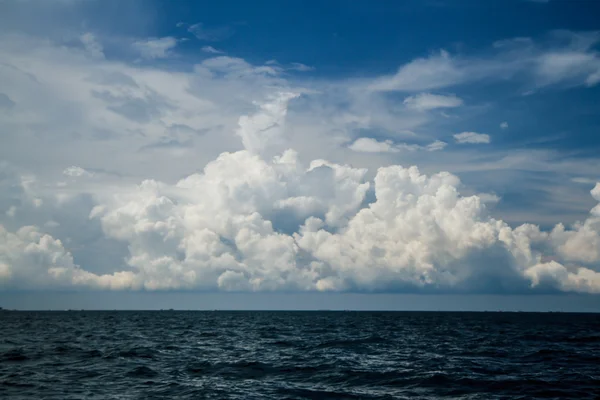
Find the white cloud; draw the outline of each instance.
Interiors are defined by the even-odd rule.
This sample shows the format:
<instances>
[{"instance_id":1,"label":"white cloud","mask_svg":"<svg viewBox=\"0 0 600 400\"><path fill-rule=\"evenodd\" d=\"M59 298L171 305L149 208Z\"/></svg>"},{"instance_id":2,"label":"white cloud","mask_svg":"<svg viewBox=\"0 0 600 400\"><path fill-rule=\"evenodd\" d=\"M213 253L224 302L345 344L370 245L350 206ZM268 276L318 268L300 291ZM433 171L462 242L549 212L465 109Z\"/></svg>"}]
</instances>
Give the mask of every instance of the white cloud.
<instances>
[{"instance_id":1,"label":"white cloud","mask_svg":"<svg viewBox=\"0 0 600 400\"><path fill-rule=\"evenodd\" d=\"M482 202L486 204L490 203L491 204L497 203L500 201L500 197L492 193L481 193L477 194L477 196L480 200Z\"/></svg>"},{"instance_id":2,"label":"white cloud","mask_svg":"<svg viewBox=\"0 0 600 400\"><path fill-rule=\"evenodd\" d=\"M14 233L9 232L0 224L0 288L7 287L17 287L23 289L36 289L54 287L69 289L76 287L86 287L117 290L122 289L135 288L135 274L127 271L118 272L111 275L97 275L83 269L74 264L72 254L64 248L62 242L45 233L41 232L35 226L24 226Z\"/></svg>"},{"instance_id":3,"label":"white cloud","mask_svg":"<svg viewBox=\"0 0 600 400\"><path fill-rule=\"evenodd\" d=\"M253 139L261 137L265 128L284 124L288 102L293 96L284 92L239 121L240 136L245 139L246 149L221 155L202 170L173 184L150 180L101 197L89 215L91 221L100 221L105 236L127 246L126 268L110 273L94 273L76 264L71 253L61 241L35 227L22 227L13 232L0 227L0 282L7 287L87 287L109 289L205 289L266 291L279 290L360 291L417 290L460 290L497 291L510 284L513 290L534 289L600 293L600 205L594 208L586 220L568 229L559 224L549 233L529 224L514 228L489 216L484 203L497 200L489 196L462 196L460 179L447 172L426 176L415 167L389 166L379 168L372 180L367 179L367 170L316 159L305 166L292 149L272 158L265 158ZM590 193L600 203L600 187L598 183ZM375 200L367 204L367 192L372 189ZM21 183L22 187L31 187L32 183ZM29 199L38 195L31 191Z\"/></svg>"},{"instance_id":4,"label":"white cloud","mask_svg":"<svg viewBox=\"0 0 600 400\"><path fill-rule=\"evenodd\" d=\"M211 46L203 46L202 49L203 52L214 54L223 54L224 52L215 48Z\"/></svg>"},{"instance_id":5,"label":"white cloud","mask_svg":"<svg viewBox=\"0 0 600 400\"><path fill-rule=\"evenodd\" d=\"M392 141L388 140L384 141L379 141L375 139L363 137L355 140L348 148L354 151L361 152L371 153L384 152L398 152L399 150Z\"/></svg>"},{"instance_id":6,"label":"white cloud","mask_svg":"<svg viewBox=\"0 0 600 400\"><path fill-rule=\"evenodd\" d=\"M500 128L503 129L507 129L509 126L508 122L504 121L506 122L503 122L500 124Z\"/></svg>"},{"instance_id":7,"label":"white cloud","mask_svg":"<svg viewBox=\"0 0 600 400\"><path fill-rule=\"evenodd\" d=\"M182 70L166 70L154 65L141 66L103 57L104 36L85 36L85 50L20 36L0 41L0 55L11 64L0 68L0 75L11 112L1 112L0 156L36 173L38 179L0 173L0 284L6 287L84 287L117 289L322 290L498 290L481 282L505 283L513 290L527 290L530 286L580 292L597 292L598 207L582 223L545 232L528 224L514 229L489 215L484 205L496 201L489 195L463 196L458 178L448 173L424 175L415 168L390 165L388 158L400 158L405 166L417 159L427 171L445 169L472 171L510 170L522 166L538 171L550 168L550 159L528 153L495 155L498 160L473 163L461 145L433 156L425 151L442 150L447 144L430 135L436 122L430 116L373 92L364 94L364 82L295 82L278 63L255 65L236 57L214 57ZM497 60L462 58L443 53L402 66L391 84L383 78L368 82L387 90L421 91L487 77L506 77L503 71L526 71ZM592 177L595 166L572 162L551 167ZM426 134L430 144L403 143L410 130ZM373 130L395 139L381 142L367 137L351 140ZM347 148L354 146L386 150L359 155ZM594 75L582 73L572 78L580 83ZM71 177L94 175L94 179L66 179L62 172ZM548 254L557 265L542 262ZM447 161L453 152L459 163Z\"/></svg>"},{"instance_id":8,"label":"white cloud","mask_svg":"<svg viewBox=\"0 0 600 400\"><path fill-rule=\"evenodd\" d=\"M390 140L381 141L371 138L364 137L357 139L347 147L350 149L357 152L368 153L396 153L403 150L410 151L426 150L427 151L439 151L444 149L448 145L444 141L437 140L425 146L422 146L417 144L397 143L397 144Z\"/></svg>"},{"instance_id":9,"label":"white cloud","mask_svg":"<svg viewBox=\"0 0 600 400\"><path fill-rule=\"evenodd\" d=\"M473 132L463 132L461 133L453 135L457 143L466 144L464 143L475 144L486 144L490 143L490 135Z\"/></svg>"},{"instance_id":10,"label":"white cloud","mask_svg":"<svg viewBox=\"0 0 600 400\"><path fill-rule=\"evenodd\" d=\"M70 165L85 165L89 170L115 173L114 177L154 177L164 179L174 179L212 159L222 151L240 149L239 141L231 140L239 116L252 106L252 101L264 101L270 94L287 83L279 77L280 71L272 66L252 65L241 59L226 57L210 58L190 68L190 73L165 70L153 66L123 63L118 61L92 58L89 53L25 36L0 41L0 58L10 60L10 66L0 68L0 79L5 83L1 90L16 104L9 113L0 111L0 136L12 146L0 146L0 159L27 166L33 173L52 179ZM170 162L176 155L178 163Z\"/></svg>"},{"instance_id":11,"label":"white cloud","mask_svg":"<svg viewBox=\"0 0 600 400\"><path fill-rule=\"evenodd\" d=\"M176 47L177 43L177 39L173 37L164 37L160 38L153 38L145 40L140 40L133 43L133 47L138 53L139 51L140 56L146 59L152 59L165 58L169 56L172 49Z\"/></svg>"},{"instance_id":12,"label":"white cloud","mask_svg":"<svg viewBox=\"0 0 600 400\"><path fill-rule=\"evenodd\" d=\"M596 53L577 50L568 50L559 52L552 52L541 55L537 61L537 67L536 72L539 83L545 85L553 84L565 81L578 81L582 80L587 86L593 86L597 84L600 76L600 59Z\"/></svg>"},{"instance_id":13,"label":"white cloud","mask_svg":"<svg viewBox=\"0 0 600 400\"><path fill-rule=\"evenodd\" d=\"M404 100L404 104L408 107L420 111L426 111L439 108L452 108L461 106L463 104L463 100L454 95L449 96L426 93L422 93L417 95L408 97Z\"/></svg>"},{"instance_id":14,"label":"white cloud","mask_svg":"<svg viewBox=\"0 0 600 400\"><path fill-rule=\"evenodd\" d=\"M585 177L575 177L571 179L572 182L584 184L594 184L599 181L599 180L587 178Z\"/></svg>"},{"instance_id":15,"label":"white cloud","mask_svg":"<svg viewBox=\"0 0 600 400\"><path fill-rule=\"evenodd\" d=\"M415 91L446 87L464 81L469 78L466 71L445 50L428 58L419 58L399 68L398 72L392 76L379 78L369 85L369 89L375 91Z\"/></svg>"},{"instance_id":16,"label":"white cloud","mask_svg":"<svg viewBox=\"0 0 600 400\"><path fill-rule=\"evenodd\" d=\"M439 151L444 149L447 145L447 143L439 140L435 140L435 141L427 145L426 148L429 151Z\"/></svg>"},{"instance_id":17,"label":"white cloud","mask_svg":"<svg viewBox=\"0 0 600 400\"><path fill-rule=\"evenodd\" d=\"M289 69L294 70L301 72L306 72L313 71L315 68L301 63L293 62L289 68Z\"/></svg>"},{"instance_id":18,"label":"white cloud","mask_svg":"<svg viewBox=\"0 0 600 400\"><path fill-rule=\"evenodd\" d=\"M239 126L236 133L240 137L245 148L252 152L260 153L268 147L282 145L281 140L283 133L283 125L287 112L289 101L300 96L296 93L289 92L285 93L280 93L269 101L260 105L261 112L255 114L251 116L242 116L239 121Z\"/></svg>"},{"instance_id":19,"label":"white cloud","mask_svg":"<svg viewBox=\"0 0 600 400\"><path fill-rule=\"evenodd\" d=\"M72 177L93 176L93 174L80 167L75 166L71 166L71 167L66 168L63 172L64 175Z\"/></svg>"},{"instance_id":20,"label":"white cloud","mask_svg":"<svg viewBox=\"0 0 600 400\"><path fill-rule=\"evenodd\" d=\"M491 56L479 57L471 57L459 54L453 55L446 51L442 50L427 57L418 58L400 67L395 74L377 78L367 83L367 88L374 92L401 91L409 92L438 89L485 80L512 79L523 76L528 77L535 88L539 88L555 85L575 86L579 85L594 86L600 81L600 55L593 48L600 40L600 34L596 32L577 33L568 31L555 31L550 34L549 45L543 46L537 44L529 38L518 38L496 42L493 47L498 51Z\"/></svg>"},{"instance_id":21,"label":"white cloud","mask_svg":"<svg viewBox=\"0 0 600 400\"><path fill-rule=\"evenodd\" d=\"M552 287L558 290L595 293L599 291L598 272L571 262L599 263L598 247L599 230L593 227L599 217L592 217L583 226L567 232L557 228L550 233L541 232L536 226L524 225L515 229L488 216L483 202L497 199L461 196L457 189L459 179L447 172L425 177L414 167L391 166L379 169L374 179L375 203L362 205L369 182L362 183L366 172L317 160L308 169L301 166L291 151L269 163L246 151L222 155L201 174L190 176L172 187L155 182L145 182L127 197L122 197L94 217L101 218L106 234L127 242L132 253L128 262L147 289L200 287L227 290L395 290L399 288L431 288L497 290L478 286L489 277L522 283L523 287ZM540 260L550 250L557 259L556 264L544 264ZM286 226L293 214L296 226ZM593 194L600 199L600 189L594 189Z\"/></svg>"}]
</instances>

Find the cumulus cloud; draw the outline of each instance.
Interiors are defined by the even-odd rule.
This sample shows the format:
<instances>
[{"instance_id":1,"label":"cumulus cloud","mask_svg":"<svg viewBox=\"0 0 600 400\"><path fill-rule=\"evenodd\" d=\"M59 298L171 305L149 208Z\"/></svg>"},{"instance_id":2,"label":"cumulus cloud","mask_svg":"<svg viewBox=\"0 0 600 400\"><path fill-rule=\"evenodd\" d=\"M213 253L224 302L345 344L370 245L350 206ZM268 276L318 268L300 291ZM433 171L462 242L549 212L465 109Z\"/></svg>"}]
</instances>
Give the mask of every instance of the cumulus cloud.
<instances>
[{"instance_id":1,"label":"cumulus cloud","mask_svg":"<svg viewBox=\"0 0 600 400\"><path fill-rule=\"evenodd\" d=\"M290 100L299 96L297 93L290 92L288 93L280 93L271 101L260 104L260 112L250 116L242 116L239 121L239 126L236 133L240 137L245 148L253 152L261 152L267 148L281 144L280 140L283 134L283 125L288 109L287 105Z\"/></svg>"},{"instance_id":2,"label":"cumulus cloud","mask_svg":"<svg viewBox=\"0 0 600 400\"><path fill-rule=\"evenodd\" d=\"M377 139L363 137L355 140L348 148L354 151L370 153L371 152L375 153L380 152L398 152L399 148L395 146L391 140L381 141L375 140Z\"/></svg>"},{"instance_id":3,"label":"cumulus cloud","mask_svg":"<svg viewBox=\"0 0 600 400\"><path fill-rule=\"evenodd\" d=\"M410 108L421 111L426 111L438 108L450 108L462 106L463 100L454 95L449 96L427 93L422 93L417 95L408 97L403 101L405 105Z\"/></svg>"},{"instance_id":4,"label":"cumulus cloud","mask_svg":"<svg viewBox=\"0 0 600 400\"><path fill-rule=\"evenodd\" d=\"M500 128L505 129L507 129L509 126L508 122L504 121L506 122L502 122L500 125Z\"/></svg>"},{"instance_id":5,"label":"cumulus cloud","mask_svg":"<svg viewBox=\"0 0 600 400\"><path fill-rule=\"evenodd\" d=\"M177 39L173 37L163 37L161 38L155 38L144 40L140 40L133 43L133 47L138 53L139 51L140 56L146 59L152 59L165 58L169 56L170 52L177 44Z\"/></svg>"},{"instance_id":6,"label":"cumulus cloud","mask_svg":"<svg viewBox=\"0 0 600 400\"><path fill-rule=\"evenodd\" d=\"M127 245L126 268L110 273L93 273L77 263L63 242L35 227L25 226L12 231L0 227L0 282L5 287L81 287L145 290L193 289L239 291L311 290L322 291L504 291L549 290L592 293L600 293L600 205L596 206L585 221L568 228L560 224L548 232L528 223L515 228L489 215L485 203L496 200L484 195L465 196L460 193L461 181L447 171L425 176L418 168L395 165L379 168L372 179L367 179L367 170L317 159L305 165L294 150L287 150L273 157L266 156L256 139L272 140L271 127L284 125L288 103L297 95L283 92L259 106L257 111L240 119L238 133L246 145L244 150L223 153L202 170L172 184L149 180L98 199L89 215L90 221L99 221L106 237ZM593 198L600 203L600 182L591 191Z\"/></svg>"},{"instance_id":7,"label":"cumulus cloud","mask_svg":"<svg viewBox=\"0 0 600 400\"><path fill-rule=\"evenodd\" d=\"M465 196L459 178L447 173L428 175L409 165L418 158L428 172L434 169L425 152L443 149L447 144L432 137L430 144L403 143L410 131L433 127L433 116L376 92L395 90L422 92L488 77L503 79L518 71L549 77L553 83L595 81L593 70L570 64L578 73L562 68L559 75L538 68L539 48L510 63L503 57L465 57L442 52L400 66L398 76L338 81L293 81L295 74L283 74L294 66L271 63L256 65L235 57L212 57L174 71L154 65L129 64L104 55L103 43L112 48L108 37L85 34L79 43L66 44L16 35L0 42L2 93L0 97L1 134L0 157L35 170L37 180L26 173L8 174L0 168L0 285L7 288L59 288L257 290L328 290L373 291L404 290L493 291L528 290L597 291L598 207L582 223L542 231L531 224L513 228L489 215L485 206L498 200L490 195ZM548 159L530 163L530 152L482 168L495 169L503 162L549 169ZM424 108L449 104L449 99L413 97L411 102ZM580 176L592 176L598 168L585 162L568 164ZM406 166L380 166L380 158L395 152ZM475 170L483 166L461 160L463 170ZM371 133L394 138L388 142L365 137ZM201 25L199 39L208 41L210 30ZM359 155L351 152L369 147L380 151ZM573 52L594 53L590 48L569 48ZM583 56L580 64L593 65ZM374 90L365 94L365 83ZM558 71L561 62L550 65Z\"/></svg>"},{"instance_id":8,"label":"cumulus cloud","mask_svg":"<svg viewBox=\"0 0 600 400\"><path fill-rule=\"evenodd\" d=\"M53 288L71 289L75 287L84 287L108 290L139 289L141 287L135 274L129 271L122 271L112 274L98 275L85 270L74 264L72 254L64 248L62 242L42 232L36 226L24 226L14 233L8 231L0 224L0 288L42 289Z\"/></svg>"},{"instance_id":9,"label":"cumulus cloud","mask_svg":"<svg viewBox=\"0 0 600 400\"><path fill-rule=\"evenodd\" d=\"M463 133L454 134L453 136L457 143L466 144L464 143L473 144L486 144L490 143L490 135L473 132L461 132Z\"/></svg>"}]
</instances>

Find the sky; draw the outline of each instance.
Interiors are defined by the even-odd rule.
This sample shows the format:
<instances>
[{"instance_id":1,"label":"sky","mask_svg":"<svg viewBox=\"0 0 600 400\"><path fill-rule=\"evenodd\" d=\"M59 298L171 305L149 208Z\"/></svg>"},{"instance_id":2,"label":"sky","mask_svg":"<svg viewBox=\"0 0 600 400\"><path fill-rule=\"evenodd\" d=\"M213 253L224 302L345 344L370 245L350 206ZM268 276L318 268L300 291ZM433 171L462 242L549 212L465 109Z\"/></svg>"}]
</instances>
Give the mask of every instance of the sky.
<instances>
[{"instance_id":1,"label":"sky","mask_svg":"<svg viewBox=\"0 0 600 400\"><path fill-rule=\"evenodd\" d=\"M4 0L0 2L0 306L7 308L199 308L545 310L600 311L600 3L593 1L527 0L485 1L466 0L338 1L228 1Z\"/></svg>"}]
</instances>

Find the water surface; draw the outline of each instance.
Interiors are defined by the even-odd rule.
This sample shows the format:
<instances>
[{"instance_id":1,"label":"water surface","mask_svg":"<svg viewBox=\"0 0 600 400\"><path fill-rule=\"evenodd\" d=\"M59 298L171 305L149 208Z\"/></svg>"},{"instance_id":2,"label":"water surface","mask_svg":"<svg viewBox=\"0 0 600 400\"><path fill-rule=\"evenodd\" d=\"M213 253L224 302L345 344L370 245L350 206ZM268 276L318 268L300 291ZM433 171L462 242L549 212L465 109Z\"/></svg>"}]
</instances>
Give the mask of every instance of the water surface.
<instances>
[{"instance_id":1,"label":"water surface","mask_svg":"<svg viewBox=\"0 0 600 400\"><path fill-rule=\"evenodd\" d=\"M555 398L600 399L600 314L528 313L341 312L196 312L174 311L138 312L134 311L100 312L0 312L0 399L420 399L512 399Z\"/></svg>"}]
</instances>

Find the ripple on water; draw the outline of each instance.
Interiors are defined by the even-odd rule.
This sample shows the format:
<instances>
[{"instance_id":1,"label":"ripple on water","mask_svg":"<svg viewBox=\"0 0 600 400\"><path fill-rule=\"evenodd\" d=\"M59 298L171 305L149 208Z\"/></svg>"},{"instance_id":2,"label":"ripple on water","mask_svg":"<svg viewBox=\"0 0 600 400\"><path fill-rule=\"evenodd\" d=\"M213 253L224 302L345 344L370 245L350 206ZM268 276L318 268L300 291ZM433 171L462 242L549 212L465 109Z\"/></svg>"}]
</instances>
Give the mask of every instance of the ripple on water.
<instances>
[{"instance_id":1,"label":"ripple on water","mask_svg":"<svg viewBox=\"0 0 600 400\"><path fill-rule=\"evenodd\" d=\"M175 398L282 399L424 399L457 398L471 399L600 398L600 316L591 314L404 313L264 312L125 312L44 313L17 312L3 315L0 324L0 399L20 398L153 399Z\"/></svg>"}]
</instances>

